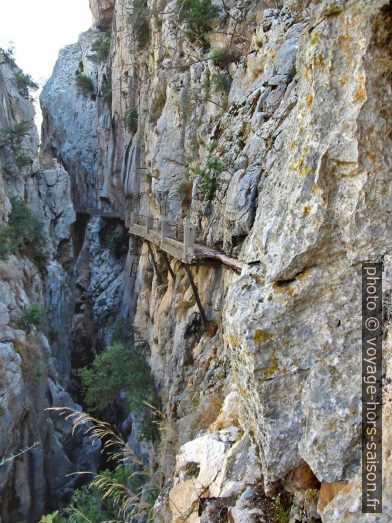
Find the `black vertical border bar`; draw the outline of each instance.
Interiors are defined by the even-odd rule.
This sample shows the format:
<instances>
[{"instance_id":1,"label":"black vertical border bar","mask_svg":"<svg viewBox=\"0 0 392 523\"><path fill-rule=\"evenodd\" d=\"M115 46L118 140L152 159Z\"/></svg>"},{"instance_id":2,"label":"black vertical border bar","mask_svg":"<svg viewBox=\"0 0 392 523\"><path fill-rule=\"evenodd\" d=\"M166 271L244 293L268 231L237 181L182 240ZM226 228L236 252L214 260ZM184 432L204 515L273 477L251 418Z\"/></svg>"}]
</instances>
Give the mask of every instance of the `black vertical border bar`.
<instances>
[{"instance_id":1,"label":"black vertical border bar","mask_svg":"<svg viewBox=\"0 0 392 523\"><path fill-rule=\"evenodd\" d=\"M383 330L382 319L382 263L367 262L362 264L362 513L382 513L382 334Z\"/></svg>"}]
</instances>

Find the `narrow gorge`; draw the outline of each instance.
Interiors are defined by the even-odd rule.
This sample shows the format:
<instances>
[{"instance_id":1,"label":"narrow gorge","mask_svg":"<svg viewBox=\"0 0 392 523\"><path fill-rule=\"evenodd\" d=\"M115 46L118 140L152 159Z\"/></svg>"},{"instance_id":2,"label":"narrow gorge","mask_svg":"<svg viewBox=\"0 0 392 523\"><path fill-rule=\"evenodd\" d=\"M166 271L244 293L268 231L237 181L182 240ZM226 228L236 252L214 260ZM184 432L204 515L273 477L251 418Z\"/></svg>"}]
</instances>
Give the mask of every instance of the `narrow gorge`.
<instances>
[{"instance_id":1,"label":"narrow gorge","mask_svg":"<svg viewBox=\"0 0 392 523\"><path fill-rule=\"evenodd\" d=\"M392 2L385 0L89 0L94 25L73 44L63 48L39 98L43 118L40 136L35 125L31 78L19 69L10 51L0 50L0 523L144 522L325 523L392 522L392 127ZM362 387L361 333L362 263L369 261L383 263L383 393L382 514L363 513L361 497Z\"/></svg>"}]
</instances>

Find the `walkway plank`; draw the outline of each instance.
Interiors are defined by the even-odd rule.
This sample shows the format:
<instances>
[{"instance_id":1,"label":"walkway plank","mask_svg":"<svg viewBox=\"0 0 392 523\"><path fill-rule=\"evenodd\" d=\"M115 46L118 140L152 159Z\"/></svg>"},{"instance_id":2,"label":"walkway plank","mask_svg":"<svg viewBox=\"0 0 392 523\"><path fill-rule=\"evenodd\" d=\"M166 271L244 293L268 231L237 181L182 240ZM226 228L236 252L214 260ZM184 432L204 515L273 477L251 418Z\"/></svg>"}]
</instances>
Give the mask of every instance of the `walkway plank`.
<instances>
[{"instance_id":1,"label":"walkway plank","mask_svg":"<svg viewBox=\"0 0 392 523\"><path fill-rule=\"evenodd\" d=\"M160 232L151 229L147 232L146 226L135 223L129 226L129 233L137 236L149 241L164 252L188 265L203 261L213 260L218 261L239 273L247 264L235 258L230 257L219 251L201 244L195 243L190 251L185 252L184 242L176 240L167 236L163 236Z\"/></svg>"},{"instance_id":2,"label":"walkway plank","mask_svg":"<svg viewBox=\"0 0 392 523\"><path fill-rule=\"evenodd\" d=\"M230 257L219 251L209 247L199 244L195 244L194 251L193 255L187 255L187 263L191 264L199 261L208 260L215 260L219 261L225 265L238 272L241 272L242 270L247 264L235 258Z\"/></svg>"}]
</instances>

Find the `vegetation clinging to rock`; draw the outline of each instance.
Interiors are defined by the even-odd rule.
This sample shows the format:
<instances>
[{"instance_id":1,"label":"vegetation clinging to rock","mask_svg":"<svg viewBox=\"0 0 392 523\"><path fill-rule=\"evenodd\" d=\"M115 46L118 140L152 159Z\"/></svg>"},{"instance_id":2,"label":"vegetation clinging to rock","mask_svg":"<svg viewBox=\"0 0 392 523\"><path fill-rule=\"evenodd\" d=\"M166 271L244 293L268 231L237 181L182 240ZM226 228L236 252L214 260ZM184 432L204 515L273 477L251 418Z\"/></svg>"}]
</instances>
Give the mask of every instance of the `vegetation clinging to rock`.
<instances>
[{"instance_id":1,"label":"vegetation clinging to rock","mask_svg":"<svg viewBox=\"0 0 392 523\"><path fill-rule=\"evenodd\" d=\"M136 132L138 124L138 113L135 106L131 106L126 112L124 116L124 124L127 130L134 133Z\"/></svg>"},{"instance_id":2,"label":"vegetation clinging to rock","mask_svg":"<svg viewBox=\"0 0 392 523\"><path fill-rule=\"evenodd\" d=\"M15 198L11 198L12 209L10 215L8 224L0 230L0 259L4 259L7 255L20 253L30 257L38 263L42 263L48 260L47 243L47 239L43 229L43 225L40 219L27 207L25 203L20 201Z\"/></svg>"},{"instance_id":3,"label":"vegetation clinging to rock","mask_svg":"<svg viewBox=\"0 0 392 523\"><path fill-rule=\"evenodd\" d=\"M210 21L218 16L221 12L221 8L213 3L211 0L177 0L176 3L180 20L185 21L191 30L199 34L202 34L210 29Z\"/></svg>"},{"instance_id":4,"label":"vegetation clinging to rock","mask_svg":"<svg viewBox=\"0 0 392 523\"><path fill-rule=\"evenodd\" d=\"M104 35L96 39L91 48L93 52L89 57L89 58L98 62L102 62L106 61L109 55L110 49L111 33L107 31Z\"/></svg>"},{"instance_id":5,"label":"vegetation clinging to rock","mask_svg":"<svg viewBox=\"0 0 392 523\"><path fill-rule=\"evenodd\" d=\"M21 324L24 329L31 329L32 325L38 328L41 327L44 317L45 312L43 308L33 304L25 310L21 322Z\"/></svg>"},{"instance_id":6,"label":"vegetation clinging to rock","mask_svg":"<svg viewBox=\"0 0 392 523\"><path fill-rule=\"evenodd\" d=\"M133 32L135 41L136 41L140 49L145 48L150 38L150 29L148 20L151 15L148 7L147 0L133 0L133 8L128 18L128 20L131 25Z\"/></svg>"},{"instance_id":7,"label":"vegetation clinging to rock","mask_svg":"<svg viewBox=\"0 0 392 523\"><path fill-rule=\"evenodd\" d=\"M21 95L26 98L30 98L30 91L36 91L40 86L35 82L33 80L31 76L20 71L15 75L15 79L17 87Z\"/></svg>"},{"instance_id":8,"label":"vegetation clinging to rock","mask_svg":"<svg viewBox=\"0 0 392 523\"><path fill-rule=\"evenodd\" d=\"M94 84L91 78L84 74L80 73L76 75L76 84L81 91L85 96L89 96L94 94L95 93L95 89Z\"/></svg>"},{"instance_id":9,"label":"vegetation clinging to rock","mask_svg":"<svg viewBox=\"0 0 392 523\"><path fill-rule=\"evenodd\" d=\"M118 343L108 347L96 357L90 368L83 368L79 370L83 390L85 394L85 403L92 412L102 412L119 398L120 392L125 392L130 409L139 413L142 419L141 426L142 439L154 440L157 436L156 428L152 423L152 415L145 402L153 405L157 403L157 398L153 376L145 358L130 347Z\"/></svg>"},{"instance_id":10,"label":"vegetation clinging to rock","mask_svg":"<svg viewBox=\"0 0 392 523\"><path fill-rule=\"evenodd\" d=\"M218 157L210 154L203 168L198 167L195 169L189 171L186 175L186 180L193 180L197 178L201 193L205 196L207 200L213 200L216 193L222 186L221 175L225 167Z\"/></svg>"}]
</instances>

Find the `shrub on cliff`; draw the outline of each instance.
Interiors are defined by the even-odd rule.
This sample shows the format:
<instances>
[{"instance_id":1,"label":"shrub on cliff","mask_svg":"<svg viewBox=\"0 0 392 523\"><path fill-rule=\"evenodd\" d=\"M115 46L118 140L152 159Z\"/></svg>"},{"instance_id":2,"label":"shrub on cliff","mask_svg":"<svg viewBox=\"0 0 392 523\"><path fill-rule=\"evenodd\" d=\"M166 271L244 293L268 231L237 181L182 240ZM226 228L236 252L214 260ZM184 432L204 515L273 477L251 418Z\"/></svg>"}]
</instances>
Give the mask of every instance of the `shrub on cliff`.
<instances>
[{"instance_id":1,"label":"shrub on cliff","mask_svg":"<svg viewBox=\"0 0 392 523\"><path fill-rule=\"evenodd\" d=\"M137 354L134 350L121 344L116 344L108 347L96 357L91 367L79 369L79 374L82 384L86 405L92 412L102 412L117 400L121 392L125 393L130 409L140 415L141 421L140 426L142 439L154 440L158 434L152 422L151 410L146 407L145 402L153 405L157 403L157 398L153 376L146 360L141 354Z\"/></svg>"},{"instance_id":2,"label":"shrub on cliff","mask_svg":"<svg viewBox=\"0 0 392 523\"><path fill-rule=\"evenodd\" d=\"M129 237L125 230L124 232L114 232L110 238L108 243L108 247L111 255L115 258L119 259L128 252Z\"/></svg>"},{"instance_id":3,"label":"shrub on cliff","mask_svg":"<svg viewBox=\"0 0 392 523\"><path fill-rule=\"evenodd\" d=\"M0 259L4 259L7 255L20 253L30 257L39 264L43 263L48 260L47 243L47 239L43 230L43 225L40 219L27 207L25 203L20 201L13 197L11 200L12 209L9 218L8 224L0 230Z\"/></svg>"},{"instance_id":4,"label":"shrub on cliff","mask_svg":"<svg viewBox=\"0 0 392 523\"><path fill-rule=\"evenodd\" d=\"M22 72L18 72L15 76L15 81L18 89L21 95L27 98L30 98L30 91L35 91L39 88L38 84L34 82L31 76Z\"/></svg>"},{"instance_id":5,"label":"shrub on cliff","mask_svg":"<svg viewBox=\"0 0 392 523\"><path fill-rule=\"evenodd\" d=\"M110 50L111 34L110 32L106 32L104 35L96 39L91 48L93 52L89 57L89 58L98 62L102 62L106 61L109 55Z\"/></svg>"},{"instance_id":6,"label":"shrub on cliff","mask_svg":"<svg viewBox=\"0 0 392 523\"><path fill-rule=\"evenodd\" d=\"M127 130L134 133L137 131L138 121L138 113L135 106L131 106L126 112L124 116L124 124Z\"/></svg>"},{"instance_id":7,"label":"shrub on cliff","mask_svg":"<svg viewBox=\"0 0 392 523\"><path fill-rule=\"evenodd\" d=\"M137 521L152 522L153 507L159 493L158 489L152 487L149 482L149 474L134 465L128 464L120 464L113 470L104 470L95 476L93 480L89 485L85 485L75 491L69 505L60 512L67 518L63 518L57 511L56 516L53 520L42 519L42 523L52 521L56 523L83 523L87 522L94 523L115 522L127 521L132 522Z\"/></svg>"},{"instance_id":8,"label":"shrub on cliff","mask_svg":"<svg viewBox=\"0 0 392 523\"><path fill-rule=\"evenodd\" d=\"M214 47L210 52L209 57L215 66L222 68L226 67L230 64L238 60L240 56L237 52L229 48Z\"/></svg>"},{"instance_id":9,"label":"shrub on cliff","mask_svg":"<svg viewBox=\"0 0 392 523\"><path fill-rule=\"evenodd\" d=\"M0 147L7 145L11 147L11 148L15 148L20 145L23 138L28 132L28 127L27 122L20 122L10 127L6 128L0 130Z\"/></svg>"},{"instance_id":10,"label":"shrub on cliff","mask_svg":"<svg viewBox=\"0 0 392 523\"><path fill-rule=\"evenodd\" d=\"M89 96L94 94L95 93L95 89L94 84L91 78L84 74L78 73L76 76L76 84L81 91L85 96Z\"/></svg>"},{"instance_id":11,"label":"shrub on cliff","mask_svg":"<svg viewBox=\"0 0 392 523\"><path fill-rule=\"evenodd\" d=\"M150 38L150 29L148 20L151 15L148 7L147 0L133 0L133 8L128 18L128 21L131 25L133 32L135 41L137 42L140 49L145 48Z\"/></svg>"},{"instance_id":12,"label":"shrub on cliff","mask_svg":"<svg viewBox=\"0 0 392 523\"><path fill-rule=\"evenodd\" d=\"M213 3L211 0L177 0L176 3L180 20L185 21L188 25L190 29L200 34L209 30L210 26L209 25L211 20L217 17L221 12L221 8Z\"/></svg>"},{"instance_id":13,"label":"shrub on cliff","mask_svg":"<svg viewBox=\"0 0 392 523\"><path fill-rule=\"evenodd\" d=\"M112 89L112 84L110 75L108 79L105 75L102 80L101 93L103 99L108 110L109 111L111 112L112 108L112 98L113 94Z\"/></svg>"},{"instance_id":14,"label":"shrub on cliff","mask_svg":"<svg viewBox=\"0 0 392 523\"><path fill-rule=\"evenodd\" d=\"M186 174L186 179L190 181L197 178L200 191L205 197L209 201L213 200L217 191L222 187L221 175L224 169L223 163L215 156L210 154L208 157L204 167L202 168L199 167L191 171Z\"/></svg>"},{"instance_id":15,"label":"shrub on cliff","mask_svg":"<svg viewBox=\"0 0 392 523\"><path fill-rule=\"evenodd\" d=\"M0 51L4 53L4 57L6 62L10 65L12 66L16 66L15 62L15 58L14 53L15 55L15 49L13 45L10 45L7 50L0 47Z\"/></svg>"},{"instance_id":16,"label":"shrub on cliff","mask_svg":"<svg viewBox=\"0 0 392 523\"><path fill-rule=\"evenodd\" d=\"M35 326L36 328L40 328L43 322L45 312L44 309L36 305L32 305L27 308L24 312L21 322L21 326L25 329L31 329L32 326Z\"/></svg>"}]
</instances>

